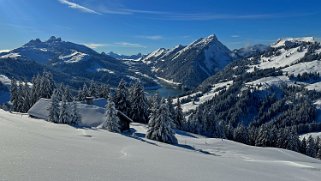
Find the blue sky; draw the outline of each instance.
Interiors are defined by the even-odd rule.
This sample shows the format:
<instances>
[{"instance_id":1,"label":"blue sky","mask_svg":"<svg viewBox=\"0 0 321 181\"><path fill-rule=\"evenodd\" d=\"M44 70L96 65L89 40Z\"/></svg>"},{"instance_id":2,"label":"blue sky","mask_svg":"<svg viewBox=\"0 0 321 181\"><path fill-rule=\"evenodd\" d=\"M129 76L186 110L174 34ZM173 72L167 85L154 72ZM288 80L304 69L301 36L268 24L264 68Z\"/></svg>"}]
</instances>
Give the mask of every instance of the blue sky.
<instances>
[{"instance_id":1,"label":"blue sky","mask_svg":"<svg viewBox=\"0 0 321 181\"><path fill-rule=\"evenodd\" d=\"M39 38L46 41L52 34L65 40L88 45L99 52L103 51L107 52L112 51L124 54L147 53L160 47L171 48L178 44L187 44L198 38L207 36L215 33L222 42L232 49L258 43L270 44L279 38L286 37L313 36L321 38L321 0L315 0L0 0L0 50L15 49L31 39Z\"/></svg>"}]
</instances>

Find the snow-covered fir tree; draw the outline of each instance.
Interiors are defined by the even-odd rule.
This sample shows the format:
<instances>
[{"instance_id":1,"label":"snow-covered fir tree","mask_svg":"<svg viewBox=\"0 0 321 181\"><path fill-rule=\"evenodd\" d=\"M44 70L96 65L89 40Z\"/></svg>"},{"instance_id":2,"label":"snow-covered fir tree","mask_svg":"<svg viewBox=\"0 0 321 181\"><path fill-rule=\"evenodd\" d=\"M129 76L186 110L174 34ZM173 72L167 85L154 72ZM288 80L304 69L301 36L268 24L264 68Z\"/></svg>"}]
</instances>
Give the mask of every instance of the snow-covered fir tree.
<instances>
[{"instance_id":1,"label":"snow-covered fir tree","mask_svg":"<svg viewBox=\"0 0 321 181\"><path fill-rule=\"evenodd\" d=\"M161 101L162 101L159 95L160 94L155 94L152 98L151 102L151 106L150 111L149 120L148 124L149 130L148 132L154 132L157 116L159 115L159 109Z\"/></svg>"},{"instance_id":2,"label":"snow-covered fir tree","mask_svg":"<svg viewBox=\"0 0 321 181\"><path fill-rule=\"evenodd\" d=\"M175 110L173 103L173 101L171 97L168 97L167 100L168 107L170 115L173 120L175 120L175 113L176 115Z\"/></svg>"},{"instance_id":3,"label":"snow-covered fir tree","mask_svg":"<svg viewBox=\"0 0 321 181\"><path fill-rule=\"evenodd\" d=\"M181 99L177 98L177 105L175 111L174 123L176 127L176 128L181 129L182 129L182 126L185 121L185 119L182 109L181 105L180 100Z\"/></svg>"},{"instance_id":4,"label":"snow-covered fir tree","mask_svg":"<svg viewBox=\"0 0 321 181\"><path fill-rule=\"evenodd\" d=\"M70 124L73 125L78 125L81 121L81 117L79 113L77 108L77 104L75 100L74 100L69 104L70 106Z\"/></svg>"},{"instance_id":5,"label":"snow-covered fir tree","mask_svg":"<svg viewBox=\"0 0 321 181\"><path fill-rule=\"evenodd\" d=\"M55 88L55 84L53 79L53 75L49 72L44 72L41 78L40 83L40 98L50 98Z\"/></svg>"},{"instance_id":6,"label":"snow-covered fir tree","mask_svg":"<svg viewBox=\"0 0 321 181\"><path fill-rule=\"evenodd\" d=\"M66 98L67 103L68 102L72 102L74 100L72 95L71 94L69 86L65 86L64 93L64 94Z\"/></svg>"},{"instance_id":7,"label":"snow-covered fir tree","mask_svg":"<svg viewBox=\"0 0 321 181\"><path fill-rule=\"evenodd\" d=\"M59 91L55 90L51 98L51 103L49 109L49 114L48 121L52 122L57 123L59 122L60 110L59 101L60 103L58 96L58 92Z\"/></svg>"},{"instance_id":8,"label":"snow-covered fir tree","mask_svg":"<svg viewBox=\"0 0 321 181\"><path fill-rule=\"evenodd\" d=\"M107 104L106 107L106 111L105 115L106 117L104 122L102 123L100 127L103 129L105 129L112 132L119 133L121 132L120 127L120 120L117 115L117 110L116 110L114 102L113 103L112 99L109 99ZM111 95L110 97L112 97Z\"/></svg>"},{"instance_id":9,"label":"snow-covered fir tree","mask_svg":"<svg viewBox=\"0 0 321 181\"><path fill-rule=\"evenodd\" d=\"M173 128L173 121L170 116L170 114L168 108L168 104L164 101L166 100L162 100L162 102L158 110L154 112L151 118L148 130L146 136L146 138L153 140L154 140L171 144L176 144L177 142Z\"/></svg>"},{"instance_id":10,"label":"snow-covered fir tree","mask_svg":"<svg viewBox=\"0 0 321 181\"><path fill-rule=\"evenodd\" d=\"M17 81L14 79L12 79L11 82L10 93L11 95L10 100L12 104L12 111L17 111L18 109L18 90Z\"/></svg>"},{"instance_id":11,"label":"snow-covered fir tree","mask_svg":"<svg viewBox=\"0 0 321 181\"><path fill-rule=\"evenodd\" d=\"M88 89L88 95L93 97L97 97L97 84L92 80L90 83L90 85Z\"/></svg>"},{"instance_id":12,"label":"snow-covered fir tree","mask_svg":"<svg viewBox=\"0 0 321 181\"><path fill-rule=\"evenodd\" d=\"M121 111L122 112L126 115L129 115L130 107L130 103L128 99L129 98L128 94L128 90L126 86L126 82L123 80L121 80L116 90L115 95L113 99L117 110Z\"/></svg>"},{"instance_id":13,"label":"snow-covered fir tree","mask_svg":"<svg viewBox=\"0 0 321 181\"><path fill-rule=\"evenodd\" d=\"M110 93L110 87L108 85L104 84L103 84L99 86L97 92L98 90L98 97L108 99L108 97Z\"/></svg>"},{"instance_id":14,"label":"snow-covered fir tree","mask_svg":"<svg viewBox=\"0 0 321 181\"><path fill-rule=\"evenodd\" d=\"M83 87L78 93L78 100L80 101L84 101L89 95L88 87L87 86L85 82L83 86Z\"/></svg>"},{"instance_id":15,"label":"snow-covered fir tree","mask_svg":"<svg viewBox=\"0 0 321 181\"><path fill-rule=\"evenodd\" d=\"M61 105L60 107L59 122L61 124L69 124L71 122L69 105L68 105L66 100L66 96L64 95L62 99Z\"/></svg>"},{"instance_id":16,"label":"snow-covered fir tree","mask_svg":"<svg viewBox=\"0 0 321 181\"><path fill-rule=\"evenodd\" d=\"M140 81L138 81L134 83L134 84L130 89L130 100L131 108L130 115L133 121L143 123L148 123L148 115L149 117L148 108L148 103L144 92L144 88Z\"/></svg>"},{"instance_id":17,"label":"snow-covered fir tree","mask_svg":"<svg viewBox=\"0 0 321 181\"><path fill-rule=\"evenodd\" d=\"M306 154L309 156L314 158L315 156L316 158L316 147L314 138L310 135L308 138L307 143Z\"/></svg>"}]
</instances>

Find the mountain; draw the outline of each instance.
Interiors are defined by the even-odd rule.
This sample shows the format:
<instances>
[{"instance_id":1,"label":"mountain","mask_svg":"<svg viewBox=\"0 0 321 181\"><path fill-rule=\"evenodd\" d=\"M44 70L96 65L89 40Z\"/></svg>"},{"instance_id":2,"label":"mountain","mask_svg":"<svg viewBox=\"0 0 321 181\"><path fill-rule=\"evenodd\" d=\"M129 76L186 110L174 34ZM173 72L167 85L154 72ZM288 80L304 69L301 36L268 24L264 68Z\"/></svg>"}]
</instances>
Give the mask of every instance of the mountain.
<instances>
[{"instance_id":1,"label":"mountain","mask_svg":"<svg viewBox=\"0 0 321 181\"><path fill-rule=\"evenodd\" d=\"M143 55L140 53L139 53L135 55L123 55L115 53L111 51L112 52L107 53L107 55L112 57L116 59L123 60L137 60L141 59L144 55Z\"/></svg>"},{"instance_id":2,"label":"mountain","mask_svg":"<svg viewBox=\"0 0 321 181\"><path fill-rule=\"evenodd\" d=\"M135 123L131 124L131 132L125 135L112 133L101 129L76 128L69 125L55 124L39 119L34 119L24 115L0 111L0 168L1 180L31 180L35 181L46 180L93 180L100 181L108 179L118 181L122 180L143 181L151 180L160 181L166 180L177 181L193 181L197 180L212 181L217 177L221 181L232 181L236 180L245 181L257 178L262 181L276 180L281 181L297 180L301 181L305 180L316 181L320 179L321 162L320 161L292 151L274 148L262 148L249 146L224 139L209 138L177 130L176 134L179 144L173 146L144 138L147 129L145 125Z\"/></svg>"},{"instance_id":3,"label":"mountain","mask_svg":"<svg viewBox=\"0 0 321 181\"><path fill-rule=\"evenodd\" d=\"M115 87L121 79L123 79L128 82L132 82L133 80L140 79L147 87L159 85L154 80L138 74L131 70L131 66L110 56L103 53L101 54L83 45L76 44L71 42L64 41L60 38L52 37L46 41L42 41L38 39L32 40L21 47L8 52L2 53L0 55L0 74L4 75L11 78L15 78L19 80L25 80L30 81L31 77L44 70L47 70L53 72L58 82L65 82L76 87L80 87L82 83L92 80L103 83L107 83ZM59 75L59 78L55 75Z\"/></svg>"},{"instance_id":4,"label":"mountain","mask_svg":"<svg viewBox=\"0 0 321 181\"><path fill-rule=\"evenodd\" d=\"M244 140L251 141L245 143L253 145L282 147L280 148L293 149L283 144L266 142L262 141L278 134L283 135L289 133L305 134L311 132L321 132L321 46L319 42L313 41L313 38L288 38L279 40L264 51L255 53L253 56L235 61L228 65L221 71L210 77L198 86L195 90L180 98L183 110L187 116L189 125L187 130L193 132L215 137L225 137L243 142ZM242 140L234 135L234 132L244 128L245 126L251 138ZM259 135L268 130L272 130L273 134ZM208 127L209 124L213 124L215 126ZM222 133L217 130L224 130Z\"/></svg>"},{"instance_id":5,"label":"mountain","mask_svg":"<svg viewBox=\"0 0 321 181\"><path fill-rule=\"evenodd\" d=\"M172 49L166 49L162 48L155 51L151 53L141 60L143 62L148 65L155 73L159 77L167 83L178 84L185 88L191 89L199 85L202 81L211 76L217 72L222 69L227 65L232 62L233 59L231 51L219 41L215 35L211 35L211 36L204 38L199 39L187 46L178 45Z\"/></svg>"}]
</instances>

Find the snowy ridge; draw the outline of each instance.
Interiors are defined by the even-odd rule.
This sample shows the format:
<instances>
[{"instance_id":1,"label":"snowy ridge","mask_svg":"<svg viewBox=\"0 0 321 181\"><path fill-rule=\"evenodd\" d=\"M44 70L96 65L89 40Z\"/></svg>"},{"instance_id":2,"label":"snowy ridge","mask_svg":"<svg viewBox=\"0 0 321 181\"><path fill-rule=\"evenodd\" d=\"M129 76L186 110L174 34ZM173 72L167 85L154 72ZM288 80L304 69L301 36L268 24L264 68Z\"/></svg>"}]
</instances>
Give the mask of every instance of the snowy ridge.
<instances>
[{"instance_id":1,"label":"snowy ridge","mask_svg":"<svg viewBox=\"0 0 321 181\"><path fill-rule=\"evenodd\" d=\"M300 38L290 38L280 39L270 47L276 48L280 47L285 46L290 43L299 43L301 42L314 43L316 42L314 38L312 37L304 37Z\"/></svg>"}]
</instances>

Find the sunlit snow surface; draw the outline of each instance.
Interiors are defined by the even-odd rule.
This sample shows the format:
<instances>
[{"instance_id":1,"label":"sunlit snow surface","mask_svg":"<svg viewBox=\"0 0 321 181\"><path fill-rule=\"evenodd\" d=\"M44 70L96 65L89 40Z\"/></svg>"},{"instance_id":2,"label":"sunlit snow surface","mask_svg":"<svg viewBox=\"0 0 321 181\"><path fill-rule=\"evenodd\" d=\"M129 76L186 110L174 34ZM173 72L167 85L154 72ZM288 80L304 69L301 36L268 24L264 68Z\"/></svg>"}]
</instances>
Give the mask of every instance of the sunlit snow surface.
<instances>
[{"instance_id":1,"label":"sunlit snow surface","mask_svg":"<svg viewBox=\"0 0 321 181\"><path fill-rule=\"evenodd\" d=\"M79 129L64 125L58 125L35 119L29 118L25 115L11 114L0 110L0 180L30 180L34 181L41 180L111 180L115 181L126 180L138 181L151 180L175 180L192 181L196 180L209 181L218 180L222 181L231 180L257 181L284 180L292 181L297 180L305 180L316 181L321 179L321 162L303 155L282 149L270 148L258 148L220 139L209 139L183 132L176 133L180 146L173 146L143 139L146 129L143 125L131 124L133 136L115 134L104 130L88 129Z\"/></svg>"}]
</instances>

